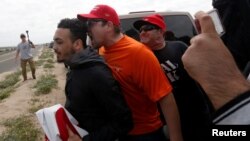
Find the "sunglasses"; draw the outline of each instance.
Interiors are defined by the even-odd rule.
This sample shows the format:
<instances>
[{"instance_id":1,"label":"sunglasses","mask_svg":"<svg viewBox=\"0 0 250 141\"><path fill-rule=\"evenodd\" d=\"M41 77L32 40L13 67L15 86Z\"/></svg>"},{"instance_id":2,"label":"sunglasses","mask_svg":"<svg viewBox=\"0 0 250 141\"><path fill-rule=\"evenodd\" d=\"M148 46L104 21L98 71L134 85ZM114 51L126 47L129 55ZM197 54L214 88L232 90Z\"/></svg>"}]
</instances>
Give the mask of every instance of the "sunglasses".
<instances>
[{"instance_id":1,"label":"sunglasses","mask_svg":"<svg viewBox=\"0 0 250 141\"><path fill-rule=\"evenodd\" d=\"M88 27L92 27L94 25L99 22L102 22L103 24L107 23L107 21L103 19L91 19L87 21L87 25Z\"/></svg>"},{"instance_id":2,"label":"sunglasses","mask_svg":"<svg viewBox=\"0 0 250 141\"><path fill-rule=\"evenodd\" d=\"M161 29L159 27L152 25L148 25L150 24L146 25L145 25L140 28L139 32L141 33L143 31L148 32L146 31L150 31L156 29Z\"/></svg>"}]
</instances>

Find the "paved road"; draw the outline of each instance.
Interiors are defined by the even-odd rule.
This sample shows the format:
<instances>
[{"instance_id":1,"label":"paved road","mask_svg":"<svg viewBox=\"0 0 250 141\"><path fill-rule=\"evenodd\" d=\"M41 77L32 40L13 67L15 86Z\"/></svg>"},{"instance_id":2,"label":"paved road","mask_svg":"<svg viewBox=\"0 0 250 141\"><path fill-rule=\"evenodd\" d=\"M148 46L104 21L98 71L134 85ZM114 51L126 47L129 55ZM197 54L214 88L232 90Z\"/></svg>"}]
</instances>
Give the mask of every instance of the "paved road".
<instances>
[{"instance_id":1,"label":"paved road","mask_svg":"<svg viewBox=\"0 0 250 141\"><path fill-rule=\"evenodd\" d=\"M0 55L0 74L7 71L15 70L19 68L20 68L20 61L15 62L16 51L14 51L4 54ZM37 56L42 48L42 46L36 46L36 48L34 49L32 49L32 53L34 57Z\"/></svg>"}]
</instances>

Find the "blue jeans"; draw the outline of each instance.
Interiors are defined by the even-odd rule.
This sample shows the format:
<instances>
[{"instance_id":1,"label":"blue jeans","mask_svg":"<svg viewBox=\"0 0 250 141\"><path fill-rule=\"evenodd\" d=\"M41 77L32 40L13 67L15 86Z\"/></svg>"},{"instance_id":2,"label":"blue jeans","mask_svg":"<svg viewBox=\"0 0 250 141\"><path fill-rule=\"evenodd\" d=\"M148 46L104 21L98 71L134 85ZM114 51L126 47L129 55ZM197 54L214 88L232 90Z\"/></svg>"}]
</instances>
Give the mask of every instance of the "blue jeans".
<instances>
[{"instance_id":1,"label":"blue jeans","mask_svg":"<svg viewBox=\"0 0 250 141\"><path fill-rule=\"evenodd\" d=\"M148 133L140 135L129 135L121 139L118 140L120 141L168 141L168 140L165 136L163 132L163 129L161 128L157 130L150 133Z\"/></svg>"}]
</instances>

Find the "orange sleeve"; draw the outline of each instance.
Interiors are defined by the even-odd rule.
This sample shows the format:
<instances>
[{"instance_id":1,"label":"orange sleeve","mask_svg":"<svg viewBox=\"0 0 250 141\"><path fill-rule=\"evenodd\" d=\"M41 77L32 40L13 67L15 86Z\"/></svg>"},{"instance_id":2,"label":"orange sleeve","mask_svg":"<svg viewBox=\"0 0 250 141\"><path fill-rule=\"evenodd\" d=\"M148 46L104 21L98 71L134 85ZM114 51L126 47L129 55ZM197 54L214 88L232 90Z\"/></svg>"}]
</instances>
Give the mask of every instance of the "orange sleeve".
<instances>
[{"instance_id":1,"label":"orange sleeve","mask_svg":"<svg viewBox=\"0 0 250 141\"><path fill-rule=\"evenodd\" d=\"M135 80L137 84L139 84L140 89L142 89L145 94L147 94L150 99L155 102L159 100L163 97L167 95L172 92L172 87L166 77L157 59L151 50L149 50L146 46L142 46L136 53L133 57L133 63L135 63L135 64L131 66L138 66L135 68L131 68L133 69L132 74L133 72L134 82Z\"/></svg>"}]
</instances>

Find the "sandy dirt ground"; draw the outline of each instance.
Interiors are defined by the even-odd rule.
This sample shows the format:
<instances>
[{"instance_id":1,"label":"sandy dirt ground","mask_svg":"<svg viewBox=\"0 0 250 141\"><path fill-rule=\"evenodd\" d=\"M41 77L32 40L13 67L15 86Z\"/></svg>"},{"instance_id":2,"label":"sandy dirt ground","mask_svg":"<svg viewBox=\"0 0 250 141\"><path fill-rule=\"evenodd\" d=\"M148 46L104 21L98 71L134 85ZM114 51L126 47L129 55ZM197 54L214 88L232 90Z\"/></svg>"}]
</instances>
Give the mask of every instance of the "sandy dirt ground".
<instances>
[{"instance_id":1,"label":"sandy dirt ground","mask_svg":"<svg viewBox=\"0 0 250 141\"><path fill-rule=\"evenodd\" d=\"M31 115L34 120L38 127L39 126L38 122L36 118L35 113L30 113L29 110L30 109L34 106L34 102L35 100L37 105L43 105L43 107L48 107L59 103L63 105L65 101L64 87L65 85L65 75L67 71L64 66L63 64L59 64L55 62L54 65L55 67L49 70L50 71L46 70L41 66L42 67L37 67L36 73L37 77L37 79L33 80L31 76L31 72L27 72L28 80L24 82L22 82L22 77L20 81L18 82L17 87L13 93L7 98L1 101L0 104L0 122L10 118L14 118L19 116L22 115ZM58 86L55 90L54 88L51 93L45 95L41 95L39 96L35 95L35 90L33 87L38 79L44 74L47 74L45 73L55 74L58 81ZM0 76L0 80L4 79L5 76L12 72L7 72L5 73L1 73ZM0 125L0 135L5 129L4 127ZM36 57L35 60L37 59Z\"/></svg>"}]
</instances>

